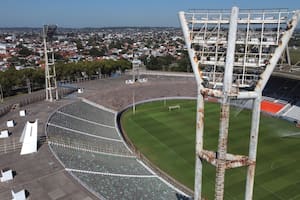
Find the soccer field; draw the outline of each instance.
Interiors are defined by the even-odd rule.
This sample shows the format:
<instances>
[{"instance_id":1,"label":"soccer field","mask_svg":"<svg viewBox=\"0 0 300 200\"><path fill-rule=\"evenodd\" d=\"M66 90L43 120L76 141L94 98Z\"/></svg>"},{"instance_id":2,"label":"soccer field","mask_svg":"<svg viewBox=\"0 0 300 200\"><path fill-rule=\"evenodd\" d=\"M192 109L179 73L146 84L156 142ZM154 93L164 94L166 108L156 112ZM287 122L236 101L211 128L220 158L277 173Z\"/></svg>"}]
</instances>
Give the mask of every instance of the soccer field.
<instances>
[{"instance_id":1,"label":"soccer field","mask_svg":"<svg viewBox=\"0 0 300 200\"><path fill-rule=\"evenodd\" d=\"M163 100L139 105L136 108L135 116L130 109L125 112L121 119L122 126L129 138L142 153L158 167L193 190L194 178L195 142L196 102L192 100L168 100L165 107ZM261 114L256 171L254 193L254 200L289 200L293 200L300 199L300 129L295 127L295 125L286 121ZM247 110L239 111L231 108L231 115L229 135L228 152L236 154L248 154L248 147L251 117L251 113ZM205 112L204 147L206 149L216 151L219 131L219 105L212 103L206 103ZM244 198L246 167L226 170L225 181L225 199L232 200L239 200ZM203 196L209 199L213 199L214 195L215 168L205 163L203 171L204 175L203 180ZM181 109L176 109L169 111L168 106L174 106L179 104Z\"/></svg>"}]
</instances>

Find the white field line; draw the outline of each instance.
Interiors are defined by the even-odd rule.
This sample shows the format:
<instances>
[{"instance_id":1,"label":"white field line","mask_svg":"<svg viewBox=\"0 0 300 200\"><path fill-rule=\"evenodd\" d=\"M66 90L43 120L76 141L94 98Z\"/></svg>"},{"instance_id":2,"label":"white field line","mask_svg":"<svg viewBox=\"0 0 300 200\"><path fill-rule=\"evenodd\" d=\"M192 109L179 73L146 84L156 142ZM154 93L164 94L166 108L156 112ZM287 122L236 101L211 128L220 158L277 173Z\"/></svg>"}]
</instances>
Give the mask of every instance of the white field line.
<instances>
[{"instance_id":1,"label":"white field line","mask_svg":"<svg viewBox=\"0 0 300 200\"><path fill-rule=\"evenodd\" d=\"M118 142L122 142L124 141L120 139L116 139L104 137L95 135L80 131L68 128L58 125L52 124L53 123L48 123L48 125L52 126L66 130L80 134L96 138L98 138L106 140L114 141Z\"/></svg>"},{"instance_id":2,"label":"white field line","mask_svg":"<svg viewBox=\"0 0 300 200\"><path fill-rule=\"evenodd\" d=\"M109 173L103 172L90 171L84 170L80 170L76 169L66 168L66 171L75 172L91 174L102 175L109 176L122 177L139 178L157 178L157 176L155 175L138 175L122 174Z\"/></svg>"},{"instance_id":3,"label":"white field line","mask_svg":"<svg viewBox=\"0 0 300 200\"><path fill-rule=\"evenodd\" d=\"M300 132L294 132L292 133L285 133L280 136L282 137L291 137L300 135Z\"/></svg>"},{"instance_id":4,"label":"white field line","mask_svg":"<svg viewBox=\"0 0 300 200\"><path fill-rule=\"evenodd\" d=\"M96 125L97 125L113 129L116 127L113 126L102 124L96 122L81 118L82 117L79 117L69 114L59 111L56 112L66 116L76 119L86 122Z\"/></svg>"},{"instance_id":5,"label":"white field line","mask_svg":"<svg viewBox=\"0 0 300 200\"><path fill-rule=\"evenodd\" d=\"M286 199L281 196L277 194L271 190L267 187L263 185L261 185L259 186L268 192L272 194L281 200L285 200Z\"/></svg>"},{"instance_id":6,"label":"white field line","mask_svg":"<svg viewBox=\"0 0 300 200\"><path fill-rule=\"evenodd\" d=\"M62 143L53 142L49 141L49 144L60 146L67 148L70 148L71 149L83 151L90 152L98 154L113 156L120 157L132 158L136 158L136 156L132 156L126 155L116 154L110 153L99 151L92 150L80 147L76 147L71 145L62 144Z\"/></svg>"}]
</instances>

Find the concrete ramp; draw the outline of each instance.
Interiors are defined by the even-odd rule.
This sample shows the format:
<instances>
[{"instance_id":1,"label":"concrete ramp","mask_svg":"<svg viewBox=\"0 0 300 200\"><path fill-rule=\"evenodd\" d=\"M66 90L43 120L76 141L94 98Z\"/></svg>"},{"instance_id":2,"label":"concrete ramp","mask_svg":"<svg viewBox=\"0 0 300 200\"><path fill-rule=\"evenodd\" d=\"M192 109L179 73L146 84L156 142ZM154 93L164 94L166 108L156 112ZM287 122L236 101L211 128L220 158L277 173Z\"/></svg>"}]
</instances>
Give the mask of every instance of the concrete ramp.
<instances>
[{"instance_id":1,"label":"concrete ramp","mask_svg":"<svg viewBox=\"0 0 300 200\"><path fill-rule=\"evenodd\" d=\"M20 140L21 143L22 141L22 147L20 155L23 155L32 153L37 152L37 136L38 124L38 120L37 120L33 122L27 122L23 130Z\"/></svg>"}]
</instances>

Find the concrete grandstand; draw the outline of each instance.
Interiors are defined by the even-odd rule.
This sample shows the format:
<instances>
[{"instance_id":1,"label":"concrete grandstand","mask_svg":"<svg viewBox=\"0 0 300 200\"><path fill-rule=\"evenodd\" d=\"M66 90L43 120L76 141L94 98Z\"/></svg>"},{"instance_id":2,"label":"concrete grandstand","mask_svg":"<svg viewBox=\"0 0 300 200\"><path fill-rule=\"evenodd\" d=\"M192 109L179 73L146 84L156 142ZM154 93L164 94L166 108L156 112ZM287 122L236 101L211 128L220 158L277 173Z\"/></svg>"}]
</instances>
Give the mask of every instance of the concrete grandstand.
<instances>
[{"instance_id":1,"label":"concrete grandstand","mask_svg":"<svg viewBox=\"0 0 300 200\"><path fill-rule=\"evenodd\" d=\"M68 105L53 114L48 123L47 130L49 138L49 143L53 151L68 171L80 180L86 186L96 192L99 198L108 199L176 199L176 193L182 193L164 181L142 163L137 158L126 145L115 126L116 112L108 110L104 108L98 108L87 103L80 101ZM87 142L84 146L81 142L83 140Z\"/></svg>"}]
</instances>

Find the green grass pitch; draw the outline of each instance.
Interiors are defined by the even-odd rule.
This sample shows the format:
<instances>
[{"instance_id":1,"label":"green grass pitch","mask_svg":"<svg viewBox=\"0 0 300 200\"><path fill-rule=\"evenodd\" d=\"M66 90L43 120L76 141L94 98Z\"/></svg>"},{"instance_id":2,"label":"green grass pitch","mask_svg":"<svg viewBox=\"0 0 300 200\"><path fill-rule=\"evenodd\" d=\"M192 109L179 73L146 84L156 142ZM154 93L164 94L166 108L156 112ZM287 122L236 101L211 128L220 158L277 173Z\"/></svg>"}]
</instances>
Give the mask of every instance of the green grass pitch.
<instances>
[{"instance_id":1,"label":"green grass pitch","mask_svg":"<svg viewBox=\"0 0 300 200\"><path fill-rule=\"evenodd\" d=\"M195 142L196 102L192 100L168 100L166 107L163 101L159 101L138 105L136 108L136 113L134 116L129 108L123 115L121 121L123 128L131 140L141 152L157 166L182 183L193 190L194 178ZM256 172L255 178L254 197L255 200L293 200L300 199L300 129L296 128L294 124L262 114L260 124ZM250 111L244 110L239 113L235 108L231 108L231 111L228 150L229 153L248 155L248 149L251 115ZM205 110L204 149L216 151L217 147L219 124L219 116L220 106L214 103L206 103ZM225 177L225 199L232 200L239 200L244 198L246 171L246 167L242 167L234 169L227 170ZM213 199L214 195L215 168L205 162L203 172L203 196L209 199ZM168 110L168 106L176 105L180 105L180 109Z\"/></svg>"}]
</instances>

